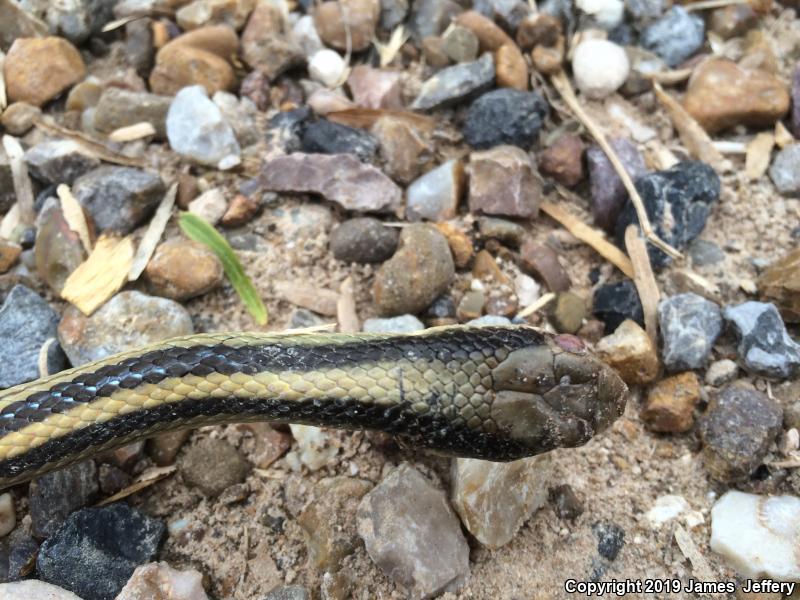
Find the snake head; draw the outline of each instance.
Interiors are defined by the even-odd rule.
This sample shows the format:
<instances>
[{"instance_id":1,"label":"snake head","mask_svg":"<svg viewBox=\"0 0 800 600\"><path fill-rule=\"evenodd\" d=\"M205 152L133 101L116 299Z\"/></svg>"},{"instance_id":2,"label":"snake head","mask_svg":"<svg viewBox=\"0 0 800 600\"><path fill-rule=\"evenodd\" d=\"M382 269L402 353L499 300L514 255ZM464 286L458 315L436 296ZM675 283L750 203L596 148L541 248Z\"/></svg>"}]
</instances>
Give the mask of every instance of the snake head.
<instances>
[{"instance_id":1,"label":"snake head","mask_svg":"<svg viewBox=\"0 0 800 600\"><path fill-rule=\"evenodd\" d=\"M512 351L492 372L495 395L491 409L491 416L501 433L533 455L560 447L572 447L584 444L596 434L606 429L624 412L627 396L627 387L615 371L592 355L580 339L570 335L547 337L545 343Z\"/></svg>"}]
</instances>

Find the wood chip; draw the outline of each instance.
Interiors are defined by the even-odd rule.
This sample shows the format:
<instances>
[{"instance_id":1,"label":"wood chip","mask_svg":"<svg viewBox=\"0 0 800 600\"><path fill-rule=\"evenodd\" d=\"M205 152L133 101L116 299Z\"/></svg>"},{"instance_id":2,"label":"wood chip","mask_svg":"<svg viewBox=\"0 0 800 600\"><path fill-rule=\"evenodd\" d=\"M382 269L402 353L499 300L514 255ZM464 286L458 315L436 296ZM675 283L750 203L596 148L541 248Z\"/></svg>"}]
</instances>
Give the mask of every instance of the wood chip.
<instances>
[{"instance_id":1,"label":"wood chip","mask_svg":"<svg viewBox=\"0 0 800 600\"><path fill-rule=\"evenodd\" d=\"M47 117L40 117L34 121L35 126L45 132L51 135L65 137L75 142L81 146L83 150L99 159L109 163L138 168L145 168L146 165L144 160L125 156L107 147L101 142L90 137L78 131L72 130L57 124Z\"/></svg>"},{"instance_id":2,"label":"wood chip","mask_svg":"<svg viewBox=\"0 0 800 600\"><path fill-rule=\"evenodd\" d=\"M178 184L174 183L168 190L150 222L147 230L142 238L131 266L128 276L128 281L135 281L140 277L149 262L164 231L171 217L177 194Z\"/></svg>"},{"instance_id":3,"label":"wood chip","mask_svg":"<svg viewBox=\"0 0 800 600\"><path fill-rule=\"evenodd\" d=\"M129 142L141 139L155 135L156 131L154 126L148 122L140 122L135 124L117 129L110 133L108 137L110 141L121 143Z\"/></svg>"},{"instance_id":4,"label":"wood chip","mask_svg":"<svg viewBox=\"0 0 800 600\"><path fill-rule=\"evenodd\" d=\"M68 185L64 184L60 184L57 188L57 194L61 202L61 208L66 222L71 230L77 234L87 254L90 254L92 250L90 233L83 208L73 195Z\"/></svg>"},{"instance_id":5,"label":"wood chip","mask_svg":"<svg viewBox=\"0 0 800 600\"><path fill-rule=\"evenodd\" d=\"M676 525L674 535L676 542L684 557L690 561L695 575L698 580L708 582L716 580L714 575L706 558L700 551L692 539L690 534L680 525Z\"/></svg>"},{"instance_id":6,"label":"wood chip","mask_svg":"<svg viewBox=\"0 0 800 600\"><path fill-rule=\"evenodd\" d=\"M796 141L792 134L788 131L780 120L776 122L774 136L776 144L782 149L792 144Z\"/></svg>"},{"instance_id":7,"label":"wood chip","mask_svg":"<svg viewBox=\"0 0 800 600\"><path fill-rule=\"evenodd\" d=\"M340 287L340 294L337 303L337 316L339 327L339 331L345 333L352 333L359 332L361 328L360 320L357 313L356 309L354 285L352 277L347 277Z\"/></svg>"},{"instance_id":8,"label":"wood chip","mask_svg":"<svg viewBox=\"0 0 800 600\"><path fill-rule=\"evenodd\" d=\"M398 25L393 31L387 43L385 45L376 39L372 39L380 58L380 67L383 68L389 65L395 58L398 54L400 50L410 36L405 30L404 25Z\"/></svg>"},{"instance_id":9,"label":"wood chip","mask_svg":"<svg viewBox=\"0 0 800 600\"><path fill-rule=\"evenodd\" d=\"M116 293L126 282L130 271L134 253L134 245L130 236L122 238L104 235L98 239L91 255L68 278L61 293L61 297L73 304L85 315L90 315Z\"/></svg>"},{"instance_id":10,"label":"wood chip","mask_svg":"<svg viewBox=\"0 0 800 600\"><path fill-rule=\"evenodd\" d=\"M625 244L633 266L634 274L633 280L637 290L642 305L646 332L657 348L658 342L657 309L660 298L660 293L652 269L645 241L640 235L638 227L632 224L625 229Z\"/></svg>"},{"instance_id":11,"label":"wood chip","mask_svg":"<svg viewBox=\"0 0 800 600\"><path fill-rule=\"evenodd\" d=\"M773 148L775 144L775 137L773 133L769 132L763 132L756 135L752 141L747 146L745 171L746 175L751 181L761 178L766 172L770 164L771 154Z\"/></svg>"},{"instance_id":12,"label":"wood chip","mask_svg":"<svg viewBox=\"0 0 800 600\"><path fill-rule=\"evenodd\" d=\"M325 316L333 317L337 317L339 293L330 290L316 287L312 285L286 281L280 281L275 283L275 293L279 296L292 304L312 311Z\"/></svg>"},{"instance_id":13,"label":"wood chip","mask_svg":"<svg viewBox=\"0 0 800 600\"><path fill-rule=\"evenodd\" d=\"M556 299L556 293L549 292L538 299L530 305L521 310L516 316L517 319L524 319L534 314Z\"/></svg>"},{"instance_id":14,"label":"wood chip","mask_svg":"<svg viewBox=\"0 0 800 600\"><path fill-rule=\"evenodd\" d=\"M591 247L604 258L613 264L627 276L633 279L634 273L633 267L627 256L615 245L607 241L603 232L586 224L577 217L568 212L561 207L551 202L546 201L541 203L540 210L561 224L575 237ZM566 197L568 193L559 186L555 186Z\"/></svg>"},{"instance_id":15,"label":"wood chip","mask_svg":"<svg viewBox=\"0 0 800 600\"><path fill-rule=\"evenodd\" d=\"M2 139L3 146L11 167L13 183L19 209L19 215L21 223L27 225L33 225L36 217L34 209L34 197L32 185L24 158L24 151L18 140L14 136L4 135Z\"/></svg>"},{"instance_id":16,"label":"wood chip","mask_svg":"<svg viewBox=\"0 0 800 600\"><path fill-rule=\"evenodd\" d=\"M120 500L149 487L173 474L177 469L177 465L169 465L169 466L153 468L146 471L133 483L115 494L98 502L95 506L104 506Z\"/></svg>"},{"instance_id":17,"label":"wood chip","mask_svg":"<svg viewBox=\"0 0 800 600\"><path fill-rule=\"evenodd\" d=\"M404 120L410 125L424 131L432 131L436 124L434 120L426 116L409 111L384 109L354 108L331 112L325 115L328 120L347 126L368 129L372 127L379 119L385 116L389 116L399 120Z\"/></svg>"},{"instance_id":18,"label":"wood chip","mask_svg":"<svg viewBox=\"0 0 800 600\"><path fill-rule=\"evenodd\" d=\"M658 83L654 83L655 95L668 114L682 142L686 147L690 155L708 164L718 171L728 171L732 168L730 164L714 146L711 139L706 132L692 116L677 101L664 91Z\"/></svg>"}]
</instances>

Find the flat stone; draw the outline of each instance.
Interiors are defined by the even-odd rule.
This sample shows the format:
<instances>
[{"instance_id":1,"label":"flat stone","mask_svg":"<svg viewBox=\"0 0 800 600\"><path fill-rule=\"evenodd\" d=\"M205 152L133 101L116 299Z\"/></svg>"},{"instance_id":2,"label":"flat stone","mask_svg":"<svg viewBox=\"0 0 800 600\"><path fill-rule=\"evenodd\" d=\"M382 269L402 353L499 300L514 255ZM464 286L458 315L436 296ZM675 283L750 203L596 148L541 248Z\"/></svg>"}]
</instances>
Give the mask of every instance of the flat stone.
<instances>
[{"instance_id":1,"label":"flat stone","mask_svg":"<svg viewBox=\"0 0 800 600\"><path fill-rule=\"evenodd\" d=\"M209 600L203 588L203 575L195 569L178 570L171 567L166 562L158 562L138 566L115 600L142 600L146 599L159 600Z\"/></svg>"},{"instance_id":2,"label":"flat stone","mask_svg":"<svg viewBox=\"0 0 800 600\"><path fill-rule=\"evenodd\" d=\"M78 50L65 39L57 37L17 38L8 51L3 65L7 96L10 102L23 101L36 106L42 106L59 95L86 76L86 68Z\"/></svg>"},{"instance_id":3,"label":"flat stone","mask_svg":"<svg viewBox=\"0 0 800 600\"><path fill-rule=\"evenodd\" d=\"M640 299L633 281L626 279L619 282L606 284L597 288L593 298L592 313L605 324L605 331L606 335L613 333L623 321L629 319L644 327L644 315Z\"/></svg>"},{"instance_id":4,"label":"flat stone","mask_svg":"<svg viewBox=\"0 0 800 600\"><path fill-rule=\"evenodd\" d=\"M548 104L538 93L507 88L490 91L484 94L472 103L466 115L463 131L466 141L475 149L486 149L505 144L514 145L527 150L536 142L544 120L548 113Z\"/></svg>"},{"instance_id":5,"label":"flat stone","mask_svg":"<svg viewBox=\"0 0 800 600\"><path fill-rule=\"evenodd\" d=\"M178 470L187 486L199 489L206 496L215 497L233 485L241 483L245 480L252 467L248 461L232 446L223 440L210 438L203 438L197 443L189 447L183 454L178 463Z\"/></svg>"},{"instance_id":6,"label":"flat stone","mask_svg":"<svg viewBox=\"0 0 800 600\"><path fill-rule=\"evenodd\" d=\"M223 191L221 188L211 188L190 202L188 207L189 211L197 215L212 225L216 225L226 212L228 204Z\"/></svg>"},{"instance_id":7,"label":"flat stone","mask_svg":"<svg viewBox=\"0 0 800 600\"><path fill-rule=\"evenodd\" d=\"M287 156L280 156L269 161L264 165L259 180L266 190L282 192L309 193L319 194L328 200L336 202L346 210L365 212L398 212L402 204L402 190L378 169L360 161L350 154L335 154L331 155L294 153Z\"/></svg>"},{"instance_id":8,"label":"flat stone","mask_svg":"<svg viewBox=\"0 0 800 600\"><path fill-rule=\"evenodd\" d=\"M707 363L714 344L722 331L722 317L718 305L694 293L685 293L663 299L658 306L659 324L663 339L663 347L662 356L666 369L670 371L681 371L699 369Z\"/></svg>"},{"instance_id":9,"label":"flat stone","mask_svg":"<svg viewBox=\"0 0 800 600\"><path fill-rule=\"evenodd\" d=\"M612 334L601 339L596 346L597 355L617 371L625 382L630 385L643 385L653 382L659 374L659 361L656 346L641 326L632 320L628 319L622 322Z\"/></svg>"},{"instance_id":10,"label":"flat stone","mask_svg":"<svg viewBox=\"0 0 800 600\"><path fill-rule=\"evenodd\" d=\"M700 399L700 386L697 376L691 372L687 372L663 379L656 384L648 391L646 400L641 415L647 427L652 431L668 433L678 433L688 431L692 427L694 420L694 409Z\"/></svg>"},{"instance_id":11,"label":"flat stone","mask_svg":"<svg viewBox=\"0 0 800 600\"><path fill-rule=\"evenodd\" d=\"M541 173L551 177L561 184L567 187L573 187L584 179L583 158L585 147L579 135L566 133L560 136L543 151L539 154L538 165Z\"/></svg>"},{"instance_id":12,"label":"flat stone","mask_svg":"<svg viewBox=\"0 0 800 600\"><path fill-rule=\"evenodd\" d=\"M424 330L425 326L421 321L414 316L408 314L390 318L378 318L366 319L362 326L362 331L370 333L393 333L400 334L411 333Z\"/></svg>"},{"instance_id":13,"label":"flat stone","mask_svg":"<svg viewBox=\"0 0 800 600\"><path fill-rule=\"evenodd\" d=\"M182 301L204 294L218 286L223 280L223 271L221 262L207 246L191 240L173 239L158 245L145 270L145 274L151 291L156 295Z\"/></svg>"},{"instance_id":14,"label":"flat stone","mask_svg":"<svg viewBox=\"0 0 800 600\"><path fill-rule=\"evenodd\" d=\"M559 262L557 253L550 247L530 239L524 242L520 250L520 266L522 270L542 280L550 291L555 293L569 290L572 284L569 276Z\"/></svg>"},{"instance_id":15,"label":"flat stone","mask_svg":"<svg viewBox=\"0 0 800 600\"><path fill-rule=\"evenodd\" d=\"M39 538L47 538L55 534L70 514L97 500L99 489L95 464L91 459L65 468L57 470L34 479L30 484L29 495L29 506L32 534Z\"/></svg>"},{"instance_id":16,"label":"flat stone","mask_svg":"<svg viewBox=\"0 0 800 600\"><path fill-rule=\"evenodd\" d=\"M341 50L346 50L348 46L348 31L352 50L358 52L366 49L371 43L375 34L375 30L380 14L380 6L378 0L339 0L323 2L317 5L312 13L320 37L326 45ZM347 27L344 15L347 15Z\"/></svg>"},{"instance_id":17,"label":"flat stone","mask_svg":"<svg viewBox=\"0 0 800 600\"><path fill-rule=\"evenodd\" d=\"M37 144L29 149L25 154L25 161L31 174L42 182L48 184L64 184L71 185L77 178L100 165L100 159L84 150L78 143L71 140L49 140Z\"/></svg>"},{"instance_id":18,"label":"flat stone","mask_svg":"<svg viewBox=\"0 0 800 600\"><path fill-rule=\"evenodd\" d=\"M364 130L350 127L329 121L324 118L307 124L301 136L301 150L308 154L351 154L365 162L369 162L377 153L379 144L376 138Z\"/></svg>"},{"instance_id":19,"label":"flat stone","mask_svg":"<svg viewBox=\"0 0 800 600\"><path fill-rule=\"evenodd\" d=\"M410 221L428 220L433 221L444 221L455 217L460 200L463 194L465 180L463 165L460 160L449 160L438 167L428 172L413 182L407 189L407 199L406 218Z\"/></svg>"},{"instance_id":20,"label":"flat stone","mask_svg":"<svg viewBox=\"0 0 800 600\"><path fill-rule=\"evenodd\" d=\"M455 65L441 70L432 77L424 82L419 94L410 107L415 110L429 110L459 103L488 89L493 84L495 76L494 60L491 54L486 53L479 59L472 62Z\"/></svg>"},{"instance_id":21,"label":"flat stone","mask_svg":"<svg viewBox=\"0 0 800 600\"><path fill-rule=\"evenodd\" d=\"M469 572L469 549L457 519L443 491L437 489L413 467L402 465L393 471L361 500L357 515L358 532L365 543L367 552L380 569L395 582L407 589L416 597L431 597L446 591L455 591L462 585Z\"/></svg>"},{"instance_id":22,"label":"flat stone","mask_svg":"<svg viewBox=\"0 0 800 600\"><path fill-rule=\"evenodd\" d=\"M459 321L463 322L475 319L482 316L486 300L486 295L484 291L480 290L471 290L466 292L457 306L456 315Z\"/></svg>"},{"instance_id":23,"label":"flat stone","mask_svg":"<svg viewBox=\"0 0 800 600\"><path fill-rule=\"evenodd\" d=\"M524 218L537 217L538 207L542 197L541 184L535 173L536 169L529 155L517 146L502 145L486 151L472 153L467 170L469 177L469 208L472 213Z\"/></svg>"},{"instance_id":24,"label":"flat stone","mask_svg":"<svg viewBox=\"0 0 800 600\"><path fill-rule=\"evenodd\" d=\"M410 183L429 167L433 164L435 158L427 136L411 125L407 120L391 116L383 116L377 120L370 130L379 143L379 153L384 162L384 172L397 182L405 184Z\"/></svg>"},{"instance_id":25,"label":"flat stone","mask_svg":"<svg viewBox=\"0 0 800 600\"><path fill-rule=\"evenodd\" d=\"M382 222L376 219L368 217L361 217L348 220L342 223L333 230L330 235L330 249L335 258L344 262L369 263L380 263L391 258L397 249L399 234L398 229L384 226Z\"/></svg>"},{"instance_id":26,"label":"flat stone","mask_svg":"<svg viewBox=\"0 0 800 600\"><path fill-rule=\"evenodd\" d=\"M696 239L688 246L688 252L692 262L692 266L697 267L705 267L718 264L724 261L726 257L726 253L715 243L711 241L702 239Z\"/></svg>"},{"instance_id":27,"label":"flat stone","mask_svg":"<svg viewBox=\"0 0 800 600\"><path fill-rule=\"evenodd\" d=\"M758 288L762 298L769 300L775 303L785 321L793 323L800 322L800 249L796 249L783 256L769 266L761 275L758 280Z\"/></svg>"},{"instance_id":28,"label":"flat stone","mask_svg":"<svg viewBox=\"0 0 800 600\"><path fill-rule=\"evenodd\" d=\"M78 234L72 230L64 217L60 202L54 198L48 198L40 210L36 222L37 233L34 248L34 258L37 275L56 293L60 294L69 275L81 264L85 261L87 254ZM87 215L87 221L91 224L91 217Z\"/></svg>"},{"instance_id":29,"label":"flat stone","mask_svg":"<svg viewBox=\"0 0 800 600\"><path fill-rule=\"evenodd\" d=\"M742 68L732 61L725 58L712 58L703 62L695 69L689 82L683 102L685 108L710 134L739 125L747 125L755 127L764 127L771 126L785 115L789 109L790 99L786 84L766 71Z\"/></svg>"},{"instance_id":30,"label":"flat stone","mask_svg":"<svg viewBox=\"0 0 800 600\"><path fill-rule=\"evenodd\" d=\"M594 223L606 231L613 231L617 219L628 198L628 194L622 181L606 155L599 146L591 146L586 153L586 157L591 187L591 206ZM634 143L625 138L611 138L609 142L619 158L630 177L634 181L648 172L644 159Z\"/></svg>"},{"instance_id":31,"label":"flat stone","mask_svg":"<svg viewBox=\"0 0 800 600\"><path fill-rule=\"evenodd\" d=\"M156 138L162 140L166 138L166 117L173 98L144 92L128 90L117 87L108 87L102 92L94 112L94 126L97 131L104 133L110 133L118 128L127 127L142 122L149 122L156 129Z\"/></svg>"},{"instance_id":32,"label":"flat stone","mask_svg":"<svg viewBox=\"0 0 800 600\"><path fill-rule=\"evenodd\" d=\"M305 63L306 56L300 44L294 39L290 26L280 8L279 3L265 2L259 2L251 14L247 24L242 33L241 38L242 56L244 60L251 68L261 70L273 80L287 70Z\"/></svg>"},{"instance_id":33,"label":"flat stone","mask_svg":"<svg viewBox=\"0 0 800 600\"><path fill-rule=\"evenodd\" d=\"M769 170L770 177L778 190L783 196L793 198L800 197L800 143L794 143L779 151L775 157Z\"/></svg>"},{"instance_id":34,"label":"flat stone","mask_svg":"<svg viewBox=\"0 0 800 600\"><path fill-rule=\"evenodd\" d=\"M644 48L653 52L665 60L669 66L674 67L697 52L705 41L705 28L703 20L700 16L689 12L681 6L674 6L657 20L644 29L640 38L640 45Z\"/></svg>"}]
</instances>

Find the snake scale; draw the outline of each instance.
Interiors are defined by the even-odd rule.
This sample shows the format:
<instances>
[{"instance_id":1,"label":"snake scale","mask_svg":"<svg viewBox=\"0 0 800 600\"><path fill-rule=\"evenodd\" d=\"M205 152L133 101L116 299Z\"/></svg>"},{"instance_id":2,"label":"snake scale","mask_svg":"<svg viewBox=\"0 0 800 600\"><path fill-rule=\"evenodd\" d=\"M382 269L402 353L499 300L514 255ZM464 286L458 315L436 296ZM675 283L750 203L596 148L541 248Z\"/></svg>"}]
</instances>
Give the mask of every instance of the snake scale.
<instances>
[{"instance_id":1,"label":"snake scale","mask_svg":"<svg viewBox=\"0 0 800 600\"><path fill-rule=\"evenodd\" d=\"M194 335L155 344L0 391L0 488L4 488L136 440L174 429L220 423L260 420L341 428L379 430L405 438L409 444L449 455L500 461L513 460L558 448L582 445L622 415L628 390L615 371L593 356L579 339L568 335L555 336L527 326L503 327L445 327L406 335L314 333L290 334L240 333Z\"/></svg>"}]
</instances>

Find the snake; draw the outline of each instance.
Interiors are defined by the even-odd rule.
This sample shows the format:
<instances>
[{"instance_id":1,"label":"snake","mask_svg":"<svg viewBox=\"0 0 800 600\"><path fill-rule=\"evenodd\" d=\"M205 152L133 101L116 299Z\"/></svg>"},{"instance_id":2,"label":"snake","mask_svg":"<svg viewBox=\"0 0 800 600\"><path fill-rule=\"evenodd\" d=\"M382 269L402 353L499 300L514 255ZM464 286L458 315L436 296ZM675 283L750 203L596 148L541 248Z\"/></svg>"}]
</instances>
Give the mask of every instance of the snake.
<instances>
[{"instance_id":1,"label":"snake","mask_svg":"<svg viewBox=\"0 0 800 600\"><path fill-rule=\"evenodd\" d=\"M628 388L617 373L593 354L577 336L548 333L527 325L475 327L449 326L410 334L305 332L301 333L204 333L177 338L119 354L0 391L0 490L127 444L172 430L216 424L256 421L387 432L413 447L445 455L501 462L537 455L558 448L580 446L608 427L624 412Z\"/></svg>"}]
</instances>

